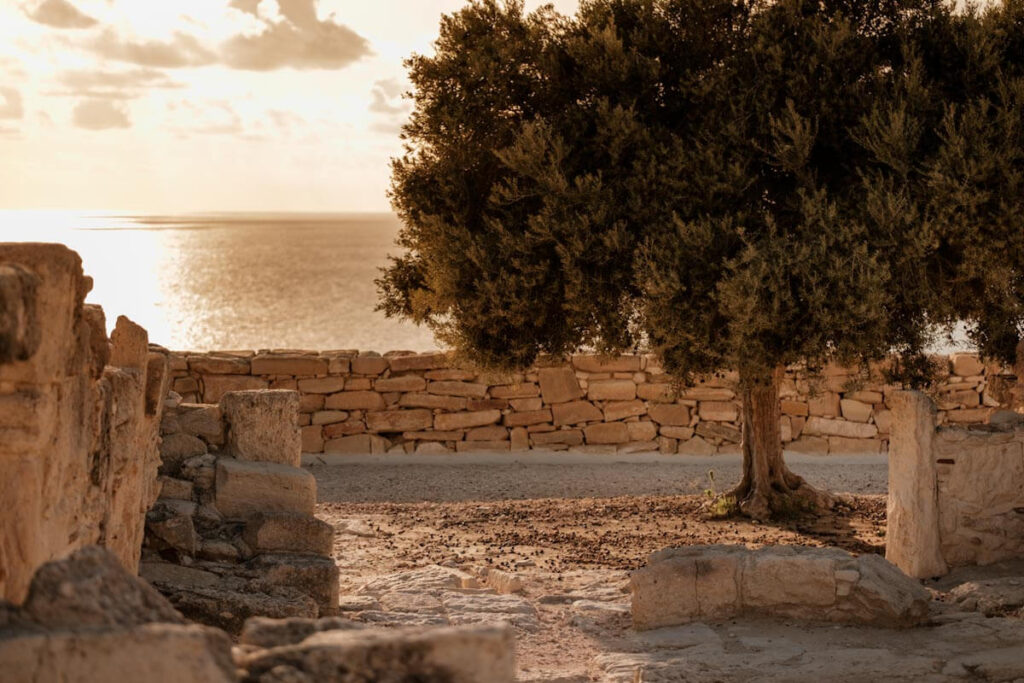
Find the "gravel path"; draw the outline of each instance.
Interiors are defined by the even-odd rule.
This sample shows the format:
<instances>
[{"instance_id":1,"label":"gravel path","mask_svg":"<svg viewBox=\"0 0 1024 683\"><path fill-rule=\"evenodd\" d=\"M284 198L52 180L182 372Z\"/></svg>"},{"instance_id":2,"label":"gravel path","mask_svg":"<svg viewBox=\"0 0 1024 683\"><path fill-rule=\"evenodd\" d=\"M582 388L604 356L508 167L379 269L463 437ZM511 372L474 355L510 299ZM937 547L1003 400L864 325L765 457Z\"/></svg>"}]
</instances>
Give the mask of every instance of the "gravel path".
<instances>
[{"instance_id":1,"label":"gravel path","mask_svg":"<svg viewBox=\"0 0 1024 683\"><path fill-rule=\"evenodd\" d=\"M698 494L709 487L708 471L714 471L714 488L725 491L740 479L741 459L729 456L672 458L657 455L605 456L582 454L475 454L451 456L305 456L305 461L317 479L320 502L429 502L490 501L551 498L601 498L624 496ZM837 456L819 457L794 454L786 456L789 466L813 485L833 491L863 494L884 494L887 490L887 458L876 456Z\"/></svg>"}]
</instances>

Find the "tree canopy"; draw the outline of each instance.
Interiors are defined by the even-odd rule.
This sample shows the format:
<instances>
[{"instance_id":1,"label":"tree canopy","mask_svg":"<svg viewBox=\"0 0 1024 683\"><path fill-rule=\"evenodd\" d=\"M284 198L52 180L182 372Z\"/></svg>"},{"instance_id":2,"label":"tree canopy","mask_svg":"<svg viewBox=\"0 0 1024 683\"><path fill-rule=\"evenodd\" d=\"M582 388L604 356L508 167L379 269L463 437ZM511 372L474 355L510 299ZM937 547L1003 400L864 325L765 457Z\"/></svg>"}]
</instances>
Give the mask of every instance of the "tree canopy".
<instances>
[{"instance_id":1,"label":"tree canopy","mask_svg":"<svg viewBox=\"0 0 1024 683\"><path fill-rule=\"evenodd\" d=\"M435 54L408 60L415 109L404 131L406 154L393 162L392 201L404 224L398 243L405 249L378 280L385 312L431 325L440 339L485 366L522 367L541 353L563 354L585 346L613 352L641 346L656 350L679 378L730 367L751 378L792 362L864 361L896 351L912 362L940 332L963 320L984 352L1006 358L1016 344L1024 320L1021 79L1021 2L1013 0L985 12L958 12L939 3L877 0L734 0L584 0L573 18L543 8L526 15L520 1L475 0L442 21Z\"/></svg>"}]
</instances>

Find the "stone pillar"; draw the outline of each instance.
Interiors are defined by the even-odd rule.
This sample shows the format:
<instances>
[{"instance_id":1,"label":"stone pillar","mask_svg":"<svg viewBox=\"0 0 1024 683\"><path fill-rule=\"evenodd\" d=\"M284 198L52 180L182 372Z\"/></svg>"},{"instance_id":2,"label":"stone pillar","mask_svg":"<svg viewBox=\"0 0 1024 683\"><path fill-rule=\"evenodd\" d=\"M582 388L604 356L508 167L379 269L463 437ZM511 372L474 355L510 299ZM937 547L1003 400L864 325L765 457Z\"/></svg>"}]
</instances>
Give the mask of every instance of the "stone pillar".
<instances>
[{"instance_id":1,"label":"stone pillar","mask_svg":"<svg viewBox=\"0 0 1024 683\"><path fill-rule=\"evenodd\" d=\"M299 404L299 392L287 390L228 391L219 401L227 426L227 452L240 460L276 463L298 467L301 461L301 432L298 424Z\"/></svg>"},{"instance_id":2,"label":"stone pillar","mask_svg":"<svg viewBox=\"0 0 1024 683\"><path fill-rule=\"evenodd\" d=\"M935 428L935 406L926 395L918 391L899 391L890 398L893 417L889 449L889 486L887 516L886 559L914 578L928 578L947 574L948 568L941 554L937 497L937 475L933 447Z\"/></svg>"}]
</instances>

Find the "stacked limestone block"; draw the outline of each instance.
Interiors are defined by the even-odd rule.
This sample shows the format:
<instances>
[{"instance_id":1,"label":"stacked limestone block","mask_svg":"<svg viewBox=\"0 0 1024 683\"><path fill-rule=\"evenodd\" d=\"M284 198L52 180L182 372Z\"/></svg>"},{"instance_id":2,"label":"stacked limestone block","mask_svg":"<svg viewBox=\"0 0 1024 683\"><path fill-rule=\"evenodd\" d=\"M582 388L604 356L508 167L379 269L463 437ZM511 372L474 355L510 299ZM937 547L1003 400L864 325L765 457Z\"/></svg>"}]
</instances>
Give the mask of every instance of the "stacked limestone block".
<instances>
[{"instance_id":1,"label":"stacked limestone block","mask_svg":"<svg viewBox=\"0 0 1024 683\"><path fill-rule=\"evenodd\" d=\"M136 571L146 511L156 498L160 409L167 382L167 350L149 346L146 331L122 316L108 340L103 309L83 303L93 281L83 274L80 256L60 244L0 244L0 517L0 599L22 602L33 573L40 565L88 544L99 544L111 550L129 571Z\"/></svg>"},{"instance_id":2,"label":"stacked limestone block","mask_svg":"<svg viewBox=\"0 0 1024 683\"><path fill-rule=\"evenodd\" d=\"M986 425L948 425L936 427L936 406L929 397L917 391L896 393L893 449L889 463L887 558L911 576L929 578L946 574L951 567L988 564L1024 556L1024 415L1010 410L995 411Z\"/></svg>"},{"instance_id":3,"label":"stacked limestone block","mask_svg":"<svg viewBox=\"0 0 1024 683\"><path fill-rule=\"evenodd\" d=\"M174 395L167 401L162 428L161 496L147 517L146 552L140 573L164 592L184 615L237 633L248 616L316 618L336 613L338 596L338 570L331 557L334 529L315 517L316 489L314 477L300 467L301 435L297 422L299 397L295 391L227 391L216 404L181 403Z\"/></svg>"},{"instance_id":4,"label":"stacked limestone block","mask_svg":"<svg viewBox=\"0 0 1024 683\"><path fill-rule=\"evenodd\" d=\"M739 452L740 408L733 375L725 373L703 378L694 387L677 389L652 355L630 355L608 358L579 354L568 360L545 359L524 373L495 375L456 365L449 354L393 352L383 355L350 351L238 351L201 354L177 353L172 359L173 388L188 401L217 402L226 391L242 389L286 389L299 391L303 450L307 453L443 453L477 451L572 450L605 453L638 452L697 455ZM892 421L888 398L896 387L863 380L852 369L829 367L820 381L811 381L797 368L790 369L783 383L780 403L782 436L788 450L811 453L885 453ZM938 358L948 373L933 390L941 404L940 421L951 423L985 423L1014 380L1006 368L985 367L970 353Z\"/></svg>"}]
</instances>

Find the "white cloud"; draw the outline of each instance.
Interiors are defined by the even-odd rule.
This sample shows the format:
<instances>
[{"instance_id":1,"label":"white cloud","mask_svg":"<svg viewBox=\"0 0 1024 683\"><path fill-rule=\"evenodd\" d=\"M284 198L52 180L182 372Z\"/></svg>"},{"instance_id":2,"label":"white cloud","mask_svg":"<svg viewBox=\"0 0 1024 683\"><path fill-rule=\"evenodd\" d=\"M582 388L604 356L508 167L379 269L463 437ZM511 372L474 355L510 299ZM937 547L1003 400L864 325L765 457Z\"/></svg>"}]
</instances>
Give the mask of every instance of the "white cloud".
<instances>
[{"instance_id":1,"label":"white cloud","mask_svg":"<svg viewBox=\"0 0 1024 683\"><path fill-rule=\"evenodd\" d=\"M100 99L87 99L76 105L73 111L73 122L77 127L90 130L102 130L124 128L128 128L132 125L124 108L108 100Z\"/></svg>"},{"instance_id":2,"label":"white cloud","mask_svg":"<svg viewBox=\"0 0 1024 683\"><path fill-rule=\"evenodd\" d=\"M30 10L26 10L26 16L39 23L58 28L67 29L82 29L89 28L97 24L96 19L82 12L65 0L44 0Z\"/></svg>"},{"instance_id":3,"label":"white cloud","mask_svg":"<svg viewBox=\"0 0 1024 683\"><path fill-rule=\"evenodd\" d=\"M170 41L153 40L145 41L124 40L112 30L106 30L90 44L92 49L101 56L109 59L131 63L143 66L165 68L176 68L208 65L217 62L217 55L203 45L193 36L177 32Z\"/></svg>"},{"instance_id":4,"label":"white cloud","mask_svg":"<svg viewBox=\"0 0 1024 683\"><path fill-rule=\"evenodd\" d=\"M21 95L17 90L7 87L0 87L0 119L18 119L22 118L24 113Z\"/></svg>"}]
</instances>

